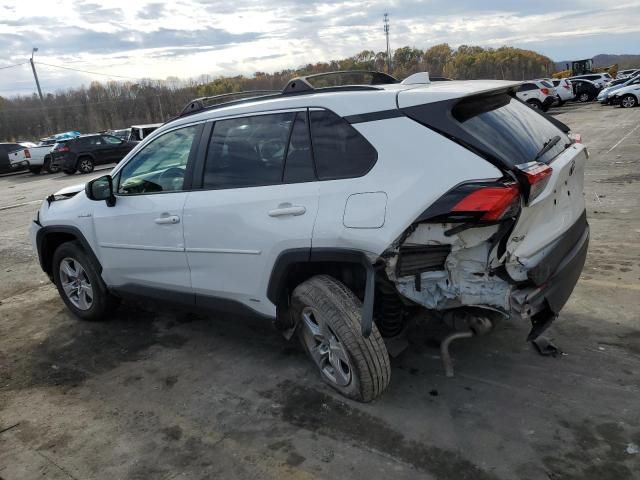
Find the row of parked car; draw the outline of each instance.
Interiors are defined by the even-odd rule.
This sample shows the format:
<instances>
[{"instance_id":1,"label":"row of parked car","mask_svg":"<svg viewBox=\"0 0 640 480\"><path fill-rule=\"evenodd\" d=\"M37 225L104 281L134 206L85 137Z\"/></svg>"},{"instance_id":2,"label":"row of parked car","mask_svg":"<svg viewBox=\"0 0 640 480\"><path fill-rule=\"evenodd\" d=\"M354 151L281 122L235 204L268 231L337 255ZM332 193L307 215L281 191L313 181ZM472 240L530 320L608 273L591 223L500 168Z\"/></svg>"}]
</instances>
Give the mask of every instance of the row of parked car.
<instances>
[{"instance_id":1,"label":"row of parked car","mask_svg":"<svg viewBox=\"0 0 640 480\"><path fill-rule=\"evenodd\" d=\"M588 74L561 79L553 79L547 78L529 81L522 84L516 94L518 98L533 108L546 111L553 105L561 106L568 101L589 102L597 99L600 103L619 105L624 108L635 107L640 101L640 69L622 70L614 80L609 73L598 73Z\"/></svg>"},{"instance_id":2,"label":"row of parked car","mask_svg":"<svg viewBox=\"0 0 640 480\"><path fill-rule=\"evenodd\" d=\"M136 125L129 128L84 135L77 131L64 132L40 140L38 144L30 142L0 143L0 173L27 169L34 174L39 174L43 172L55 173L62 171L67 174L73 174L77 172L88 173L92 171L96 165L117 162L123 158L136 144L162 124L148 124L146 125Z\"/></svg>"}]
</instances>

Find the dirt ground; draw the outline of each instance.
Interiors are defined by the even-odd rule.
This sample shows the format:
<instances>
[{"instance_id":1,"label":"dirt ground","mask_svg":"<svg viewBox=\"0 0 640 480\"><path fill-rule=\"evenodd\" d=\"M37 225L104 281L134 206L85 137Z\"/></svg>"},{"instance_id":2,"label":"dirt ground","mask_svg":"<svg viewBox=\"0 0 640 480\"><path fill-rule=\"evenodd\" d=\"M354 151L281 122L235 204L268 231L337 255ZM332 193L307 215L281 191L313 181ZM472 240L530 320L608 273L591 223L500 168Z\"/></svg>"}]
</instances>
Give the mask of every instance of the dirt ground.
<instances>
[{"instance_id":1,"label":"dirt ground","mask_svg":"<svg viewBox=\"0 0 640 480\"><path fill-rule=\"evenodd\" d=\"M0 179L0 479L280 479L343 478L511 480L623 480L640 478L640 116L640 108L629 110L593 105L568 105L552 113L581 134L591 153L587 169L585 195L592 232L588 261L574 294L548 334L566 354L557 358L539 356L525 341L528 325L504 321L493 334L453 344L456 377L446 379L438 356L437 333L421 323L413 327L409 348L392 362L392 380L388 391L375 403L364 405L344 400L323 384L296 342L288 342L261 320L223 316L208 317L128 304L116 311L108 323L83 323L72 318L38 265L26 234L40 200L60 187L86 181L87 177L12 175Z\"/></svg>"}]
</instances>

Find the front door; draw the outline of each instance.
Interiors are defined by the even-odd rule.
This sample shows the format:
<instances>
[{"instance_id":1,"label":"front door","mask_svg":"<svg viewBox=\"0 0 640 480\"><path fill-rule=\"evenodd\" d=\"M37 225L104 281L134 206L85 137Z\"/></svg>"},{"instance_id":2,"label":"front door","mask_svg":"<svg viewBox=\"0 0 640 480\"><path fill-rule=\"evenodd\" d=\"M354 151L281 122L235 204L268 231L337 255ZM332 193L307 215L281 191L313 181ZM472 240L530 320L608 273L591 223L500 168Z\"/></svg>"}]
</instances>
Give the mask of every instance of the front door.
<instances>
[{"instance_id":1,"label":"front door","mask_svg":"<svg viewBox=\"0 0 640 480\"><path fill-rule=\"evenodd\" d=\"M93 215L104 279L109 286L141 289L171 291L192 297L191 282L184 248L183 221L183 208L187 196L185 180L188 166L195 154L195 148L202 126L190 126L173 130L157 138L134 156L114 175L114 188L116 192L116 204L111 208L101 201L95 209Z\"/></svg>"},{"instance_id":2,"label":"front door","mask_svg":"<svg viewBox=\"0 0 640 480\"><path fill-rule=\"evenodd\" d=\"M308 134L307 111L248 116L216 122L210 139L201 181L201 190L195 189L188 194L184 212L185 244L197 304L224 307L230 303L241 304L268 316L275 316L275 307L266 297L267 286L271 271L278 255L286 249L309 249L318 206L318 187L315 179Z\"/></svg>"}]
</instances>

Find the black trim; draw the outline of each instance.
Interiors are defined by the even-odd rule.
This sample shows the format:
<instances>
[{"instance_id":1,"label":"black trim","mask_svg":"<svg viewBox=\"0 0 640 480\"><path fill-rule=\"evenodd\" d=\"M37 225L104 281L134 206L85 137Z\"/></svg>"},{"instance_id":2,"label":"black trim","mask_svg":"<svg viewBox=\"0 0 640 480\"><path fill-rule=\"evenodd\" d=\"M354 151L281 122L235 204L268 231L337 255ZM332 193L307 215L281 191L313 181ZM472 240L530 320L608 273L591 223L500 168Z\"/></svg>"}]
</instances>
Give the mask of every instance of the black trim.
<instances>
[{"instance_id":1,"label":"black trim","mask_svg":"<svg viewBox=\"0 0 640 480\"><path fill-rule=\"evenodd\" d=\"M361 329L364 337L368 338L372 330L375 287L375 269L364 252L356 250L337 248L317 248L311 249L299 248L284 251L279 255L274 264L267 289L267 296L274 304L279 305L283 300L282 296L286 293L287 276L292 265L303 263L320 263L325 262L352 263L360 265L365 269L365 289L362 312Z\"/></svg>"},{"instance_id":2,"label":"black trim","mask_svg":"<svg viewBox=\"0 0 640 480\"><path fill-rule=\"evenodd\" d=\"M379 111L360 114L351 115L343 117L345 120L351 124L361 123L375 121L383 120L402 117L406 116L404 113L397 109L391 109L389 110Z\"/></svg>"},{"instance_id":3,"label":"black trim","mask_svg":"<svg viewBox=\"0 0 640 480\"><path fill-rule=\"evenodd\" d=\"M143 301L148 300L191 310L206 312L215 312L232 314L240 316L248 316L261 318L272 321L276 318L261 313L240 302L224 298L174 290L140 285L138 284L126 284L116 287L110 287L109 290L120 298L138 299Z\"/></svg>"},{"instance_id":4,"label":"black trim","mask_svg":"<svg viewBox=\"0 0 640 480\"><path fill-rule=\"evenodd\" d=\"M49 252L46 243L47 237L51 234L61 233L73 235L82 245L84 250L92 259L97 267L97 272L99 275L102 271L102 267L89 243L86 239L83 234L78 228L70 226L46 226L38 229L36 236L36 246L40 265L43 271L49 275L51 275L51 271L47 270L47 265L49 264L54 252L53 251Z\"/></svg>"}]
</instances>

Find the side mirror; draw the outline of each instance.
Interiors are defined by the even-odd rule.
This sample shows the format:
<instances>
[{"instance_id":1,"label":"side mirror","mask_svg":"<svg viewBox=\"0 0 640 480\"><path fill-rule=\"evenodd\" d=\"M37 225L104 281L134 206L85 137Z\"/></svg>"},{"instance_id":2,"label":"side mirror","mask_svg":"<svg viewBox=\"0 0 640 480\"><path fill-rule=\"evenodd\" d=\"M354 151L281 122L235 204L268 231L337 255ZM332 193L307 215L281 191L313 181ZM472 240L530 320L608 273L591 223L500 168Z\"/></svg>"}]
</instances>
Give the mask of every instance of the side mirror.
<instances>
[{"instance_id":1,"label":"side mirror","mask_svg":"<svg viewBox=\"0 0 640 480\"><path fill-rule=\"evenodd\" d=\"M93 180L87 183L85 187L85 194L90 200L97 201L106 200L107 206L111 207L115 206L116 200L113 190L113 183L111 175L104 175Z\"/></svg>"}]
</instances>

